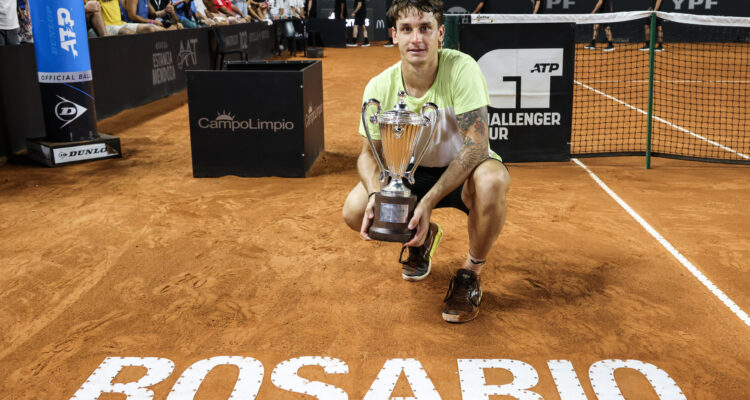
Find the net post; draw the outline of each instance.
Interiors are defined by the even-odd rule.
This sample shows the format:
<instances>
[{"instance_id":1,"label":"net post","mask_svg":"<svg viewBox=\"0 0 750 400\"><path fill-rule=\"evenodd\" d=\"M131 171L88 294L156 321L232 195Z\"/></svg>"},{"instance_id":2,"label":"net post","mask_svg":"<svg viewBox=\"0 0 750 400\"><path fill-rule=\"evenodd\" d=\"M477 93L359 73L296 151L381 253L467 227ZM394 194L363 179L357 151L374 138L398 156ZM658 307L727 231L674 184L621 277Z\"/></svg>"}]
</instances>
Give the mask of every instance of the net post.
<instances>
[{"instance_id":1,"label":"net post","mask_svg":"<svg viewBox=\"0 0 750 400\"><path fill-rule=\"evenodd\" d=\"M648 103L647 126L646 160L646 169L651 169L651 156L652 134L653 108L653 96L654 74L655 51L656 31L656 12L652 12L650 21L649 54L649 68L648 91Z\"/></svg>"}]
</instances>

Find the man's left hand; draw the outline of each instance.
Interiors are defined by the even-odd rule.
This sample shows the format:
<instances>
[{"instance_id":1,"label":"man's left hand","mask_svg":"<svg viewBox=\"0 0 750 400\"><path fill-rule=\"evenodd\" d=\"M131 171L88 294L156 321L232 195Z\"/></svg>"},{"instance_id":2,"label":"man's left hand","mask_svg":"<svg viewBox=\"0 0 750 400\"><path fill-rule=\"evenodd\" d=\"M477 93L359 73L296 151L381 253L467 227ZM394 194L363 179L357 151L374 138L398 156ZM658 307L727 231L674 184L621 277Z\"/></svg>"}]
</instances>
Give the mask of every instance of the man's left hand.
<instances>
[{"instance_id":1,"label":"man's left hand","mask_svg":"<svg viewBox=\"0 0 750 400\"><path fill-rule=\"evenodd\" d=\"M422 245L428 233L431 213L431 208L420 202L415 209L413 216L408 225L408 229L417 229L415 236L408 242L404 243L403 247L417 247Z\"/></svg>"}]
</instances>

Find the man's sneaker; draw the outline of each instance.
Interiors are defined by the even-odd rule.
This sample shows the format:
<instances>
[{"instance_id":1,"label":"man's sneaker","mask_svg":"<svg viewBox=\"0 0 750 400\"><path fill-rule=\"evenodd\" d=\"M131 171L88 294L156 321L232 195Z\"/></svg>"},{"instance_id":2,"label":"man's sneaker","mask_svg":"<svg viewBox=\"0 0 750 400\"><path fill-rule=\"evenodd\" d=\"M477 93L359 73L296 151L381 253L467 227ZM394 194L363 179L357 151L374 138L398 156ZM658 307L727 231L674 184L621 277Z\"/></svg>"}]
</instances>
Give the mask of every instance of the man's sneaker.
<instances>
[{"instance_id":1,"label":"man's sneaker","mask_svg":"<svg viewBox=\"0 0 750 400\"><path fill-rule=\"evenodd\" d=\"M478 315L479 307L482 297L482 291L479 277L473 271L461 268L457 271L455 276L451 280L448 291L444 300L445 306L442 315L445 321L453 323L461 323L471 321Z\"/></svg>"},{"instance_id":2,"label":"man's sneaker","mask_svg":"<svg viewBox=\"0 0 750 400\"><path fill-rule=\"evenodd\" d=\"M657 52L663 52L665 50L661 43L659 43L654 50Z\"/></svg>"},{"instance_id":3,"label":"man's sneaker","mask_svg":"<svg viewBox=\"0 0 750 400\"><path fill-rule=\"evenodd\" d=\"M583 49L594 50L596 49L596 46L594 42L592 42L583 47L585 48Z\"/></svg>"},{"instance_id":4,"label":"man's sneaker","mask_svg":"<svg viewBox=\"0 0 750 400\"><path fill-rule=\"evenodd\" d=\"M614 45L611 43L609 43L603 50L603 51L608 52L614 51L615 49Z\"/></svg>"},{"instance_id":5,"label":"man's sneaker","mask_svg":"<svg viewBox=\"0 0 750 400\"><path fill-rule=\"evenodd\" d=\"M431 221L428 232L423 245L419 247L408 247L409 251L409 255L405 262L402 258L405 248L403 248L399 257L399 261L402 265L402 279L409 281L418 281L427 277L431 270L431 261L439 244L442 237L442 229L439 224L432 222Z\"/></svg>"},{"instance_id":6,"label":"man's sneaker","mask_svg":"<svg viewBox=\"0 0 750 400\"><path fill-rule=\"evenodd\" d=\"M361 46L364 47L369 47L370 45L369 40L366 38L362 44Z\"/></svg>"},{"instance_id":7,"label":"man's sneaker","mask_svg":"<svg viewBox=\"0 0 750 400\"><path fill-rule=\"evenodd\" d=\"M649 51L650 47L649 48L649 43L647 43L638 50L643 51Z\"/></svg>"},{"instance_id":8,"label":"man's sneaker","mask_svg":"<svg viewBox=\"0 0 750 400\"><path fill-rule=\"evenodd\" d=\"M346 43L346 46L349 47L357 47L357 43L356 40L352 39Z\"/></svg>"},{"instance_id":9,"label":"man's sneaker","mask_svg":"<svg viewBox=\"0 0 750 400\"><path fill-rule=\"evenodd\" d=\"M391 38L385 45L384 43L384 47L394 47L394 44Z\"/></svg>"}]
</instances>

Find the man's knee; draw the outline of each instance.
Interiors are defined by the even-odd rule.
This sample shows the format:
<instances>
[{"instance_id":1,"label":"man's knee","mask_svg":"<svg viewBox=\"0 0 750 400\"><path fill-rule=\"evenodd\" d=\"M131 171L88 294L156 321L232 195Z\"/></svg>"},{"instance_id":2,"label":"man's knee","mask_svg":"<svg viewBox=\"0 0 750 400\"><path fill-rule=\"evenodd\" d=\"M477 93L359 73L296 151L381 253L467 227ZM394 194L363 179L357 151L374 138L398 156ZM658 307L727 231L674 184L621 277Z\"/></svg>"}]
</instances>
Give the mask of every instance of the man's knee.
<instances>
[{"instance_id":1,"label":"man's knee","mask_svg":"<svg viewBox=\"0 0 750 400\"><path fill-rule=\"evenodd\" d=\"M363 213L359 213L355 211L352 207L348 207L344 206L342 213L343 217L346 223L352 230L359 231L361 227L362 217L363 219Z\"/></svg>"},{"instance_id":2,"label":"man's knee","mask_svg":"<svg viewBox=\"0 0 750 400\"><path fill-rule=\"evenodd\" d=\"M472 183L474 200L484 204L505 204L506 197L510 184L510 178L505 167L502 164L491 161L494 165L492 167L484 168L477 168L472 176Z\"/></svg>"}]
</instances>

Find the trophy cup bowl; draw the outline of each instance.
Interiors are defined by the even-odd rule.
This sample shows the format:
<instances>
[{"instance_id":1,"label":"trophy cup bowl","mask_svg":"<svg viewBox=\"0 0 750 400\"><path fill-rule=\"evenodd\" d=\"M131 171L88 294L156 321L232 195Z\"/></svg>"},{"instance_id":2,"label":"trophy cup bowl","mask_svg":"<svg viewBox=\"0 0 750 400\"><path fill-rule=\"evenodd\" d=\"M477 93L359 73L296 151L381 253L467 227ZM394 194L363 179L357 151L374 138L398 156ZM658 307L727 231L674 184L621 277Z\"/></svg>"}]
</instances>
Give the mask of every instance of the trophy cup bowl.
<instances>
[{"instance_id":1,"label":"trophy cup bowl","mask_svg":"<svg viewBox=\"0 0 750 400\"><path fill-rule=\"evenodd\" d=\"M439 118L438 107L432 103L424 103L420 114L408 110L405 101L406 92L400 91L399 101L392 110L381 114L381 106L379 100L371 99L364 103L362 109L362 119L365 131L373 153L380 169L380 182L387 185L375 194L374 218L368 232L370 238L381 241L406 243L411 239L417 230L408 230L408 224L413 214L418 199L404 183L405 178L410 184L414 184L414 173L431 143L437 131ZM377 150L370 133L366 113L370 105L377 105L377 113L370 116L369 121L379 126L382 149L382 159ZM434 121L424 114L431 109L434 115Z\"/></svg>"}]
</instances>

